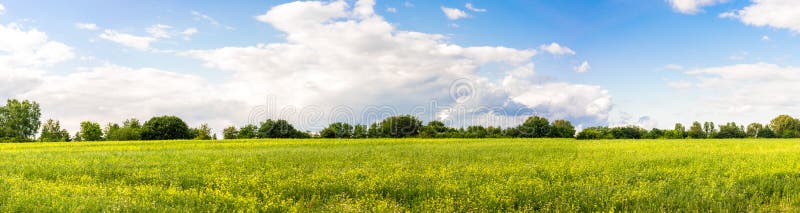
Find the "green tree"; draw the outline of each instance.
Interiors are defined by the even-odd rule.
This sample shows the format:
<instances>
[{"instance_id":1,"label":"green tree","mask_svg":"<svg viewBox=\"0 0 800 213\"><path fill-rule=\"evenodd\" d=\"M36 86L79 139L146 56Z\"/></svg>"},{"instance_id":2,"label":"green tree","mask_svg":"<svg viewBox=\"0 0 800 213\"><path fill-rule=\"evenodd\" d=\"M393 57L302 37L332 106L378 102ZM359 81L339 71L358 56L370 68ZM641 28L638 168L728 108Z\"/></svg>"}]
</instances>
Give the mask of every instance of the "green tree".
<instances>
[{"instance_id":1,"label":"green tree","mask_svg":"<svg viewBox=\"0 0 800 213\"><path fill-rule=\"evenodd\" d=\"M738 126L735 122L731 122L724 125L720 125L719 130L715 137L718 138L745 138L746 134L742 127Z\"/></svg>"},{"instance_id":2,"label":"green tree","mask_svg":"<svg viewBox=\"0 0 800 213\"><path fill-rule=\"evenodd\" d=\"M521 124L518 128L520 135L518 136L525 138L537 138L548 137L550 130L550 123L546 118L537 116L533 116L526 119L526 121Z\"/></svg>"},{"instance_id":3,"label":"green tree","mask_svg":"<svg viewBox=\"0 0 800 213\"><path fill-rule=\"evenodd\" d=\"M366 138L368 135L367 129L368 127L362 124L359 124L355 126L353 132L353 138Z\"/></svg>"},{"instance_id":4,"label":"green tree","mask_svg":"<svg viewBox=\"0 0 800 213\"><path fill-rule=\"evenodd\" d=\"M758 138L762 135L758 134L761 133L764 127L762 124L758 123L752 123L747 126L746 133L747 137L754 138Z\"/></svg>"},{"instance_id":5,"label":"green tree","mask_svg":"<svg viewBox=\"0 0 800 213\"><path fill-rule=\"evenodd\" d=\"M310 136L307 133L301 132L297 130L290 124L285 120L276 120L268 119L267 121L263 122L257 131L257 137L260 138L306 138Z\"/></svg>"},{"instance_id":6,"label":"green tree","mask_svg":"<svg viewBox=\"0 0 800 213\"><path fill-rule=\"evenodd\" d=\"M105 130L105 139L108 141L127 141L142 140L141 135L142 127L138 119L132 118L124 121L122 126L117 125L119 124L110 123L106 126Z\"/></svg>"},{"instance_id":7,"label":"green tree","mask_svg":"<svg viewBox=\"0 0 800 213\"><path fill-rule=\"evenodd\" d=\"M566 120L556 120L552 123L549 135L549 137L556 138L574 138L575 136L575 129L571 122Z\"/></svg>"},{"instance_id":8,"label":"green tree","mask_svg":"<svg viewBox=\"0 0 800 213\"><path fill-rule=\"evenodd\" d=\"M42 127L42 133L41 131L40 141L45 142L65 142L70 141L70 136L68 132L60 127L60 122L50 119L48 119Z\"/></svg>"},{"instance_id":9,"label":"green tree","mask_svg":"<svg viewBox=\"0 0 800 213\"><path fill-rule=\"evenodd\" d=\"M680 123L676 123L674 128L673 131L674 132L672 135L671 139L682 139L686 138L687 134L685 127Z\"/></svg>"},{"instance_id":10,"label":"green tree","mask_svg":"<svg viewBox=\"0 0 800 213\"><path fill-rule=\"evenodd\" d=\"M489 138L499 138L504 137L503 133L503 129L499 127L490 126L486 128L486 137ZM574 133L574 128L573 130L573 135Z\"/></svg>"},{"instance_id":11,"label":"green tree","mask_svg":"<svg viewBox=\"0 0 800 213\"><path fill-rule=\"evenodd\" d=\"M223 129L223 139L237 139L239 136L239 132L235 126L230 126Z\"/></svg>"},{"instance_id":12,"label":"green tree","mask_svg":"<svg viewBox=\"0 0 800 213\"><path fill-rule=\"evenodd\" d=\"M238 137L236 138L243 139L252 139L257 138L257 132L258 128L257 126L252 124L248 124L241 128L238 133Z\"/></svg>"},{"instance_id":13,"label":"green tree","mask_svg":"<svg viewBox=\"0 0 800 213\"><path fill-rule=\"evenodd\" d=\"M482 126L469 126L465 131L464 137L467 138L485 138L487 134L486 128L485 128Z\"/></svg>"},{"instance_id":14,"label":"green tree","mask_svg":"<svg viewBox=\"0 0 800 213\"><path fill-rule=\"evenodd\" d=\"M609 139L614 139L614 137L610 132L608 127L590 127L584 129L580 132L577 134L576 138L580 140L588 140Z\"/></svg>"},{"instance_id":15,"label":"green tree","mask_svg":"<svg viewBox=\"0 0 800 213\"><path fill-rule=\"evenodd\" d=\"M208 124L204 123L197 128L193 129L194 133L194 139L197 140L211 140L212 138L211 131L212 131Z\"/></svg>"},{"instance_id":16,"label":"green tree","mask_svg":"<svg viewBox=\"0 0 800 213\"><path fill-rule=\"evenodd\" d=\"M653 128L644 135L643 138L650 139L658 139L665 138L665 131L660 129L654 128Z\"/></svg>"},{"instance_id":17,"label":"green tree","mask_svg":"<svg viewBox=\"0 0 800 213\"><path fill-rule=\"evenodd\" d=\"M759 138L773 138L777 137L776 135L769 126L770 125L766 125L761 129L759 130L758 135Z\"/></svg>"},{"instance_id":18,"label":"green tree","mask_svg":"<svg viewBox=\"0 0 800 213\"><path fill-rule=\"evenodd\" d=\"M712 122L705 122L703 126L704 126L705 136L708 138L714 138L717 132L715 124Z\"/></svg>"},{"instance_id":19,"label":"green tree","mask_svg":"<svg viewBox=\"0 0 800 213\"><path fill-rule=\"evenodd\" d=\"M76 138L80 138L81 141L99 141L103 140L103 131L99 123L89 121L85 121L80 123L80 130L78 134L79 136Z\"/></svg>"},{"instance_id":20,"label":"green tree","mask_svg":"<svg viewBox=\"0 0 800 213\"><path fill-rule=\"evenodd\" d=\"M320 137L325 138L348 138L352 137L353 133L353 127L349 124L341 122L337 122L331 124L320 132Z\"/></svg>"},{"instance_id":21,"label":"green tree","mask_svg":"<svg viewBox=\"0 0 800 213\"><path fill-rule=\"evenodd\" d=\"M10 141L19 142L32 141L40 126L40 121L41 111L38 103L29 101L28 100L20 101L11 98L4 107L0 107L0 141Z\"/></svg>"},{"instance_id":22,"label":"green tree","mask_svg":"<svg viewBox=\"0 0 800 213\"><path fill-rule=\"evenodd\" d=\"M427 138L440 138L445 137L445 136L449 129L443 122L435 120L428 122L428 124L422 127L420 131L420 137Z\"/></svg>"},{"instance_id":23,"label":"green tree","mask_svg":"<svg viewBox=\"0 0 800 213\"><path fill-rule=\"evenodd\" d=\"M687 133L688 137L694 139L707 138L706 133L700 123L700 122L695 121L692 125Z\"/></svg>"},{"instance_id":24,"label":"green tree","mask_svg":"<svg viewBox=\"0 0 800 213\"><path fill-rule=\"evenodd\" d=\"M637 126L625 126L621 127L617 127L611 128L607 131L612 135L614 139L640 139L644 137L646 135L647 131Z\"/></svg>"},{"instance_id":25,"label":"green tree","mask_svg":"<svg viewBox=\"0 0 800 213\"><path fill-rule=\"evenodd\" d=\"M368 138L380 138L384 137L377 123L374 123L370 125L368 129Z\"/></svg>"},{"instance_id":26,"label":"green tree","mask_svg":"<svg viewBox=\"0 0 800 213\"><path fill-rule=\"evenodd\" d=\"M396 138L413 137L418 135L420 130L422 126L422 122L415 117L410 115L404 115L398 116L389 117L380 122L379 129L383 136L387 136L392 138Z\"/></svg>"},{"instance_id":27,"label":"green tree","mask_svg":"<svg viewBox=\"0 0 800 213\"><path fill-rule=\"evenodd\" d=\"M800 128L800 121L788 115L780 115L770 121L770 127L773 131L777 137L788 138L795 138L799 136Z\"/></svg>"},{"instance_id":28,"label":"green tree","mask_svg":"<svg viewBox=\"0 0 800 213\"><path fill-rule=\"evenodd\" d=\"M141 136L143 140L164 140L187 139L192 139L192 133L190 129L186 123L181 119L175 116L160 116L158 117L154 117L149 120L145 122L142 128Z\"/></svg>"}]
</instances>

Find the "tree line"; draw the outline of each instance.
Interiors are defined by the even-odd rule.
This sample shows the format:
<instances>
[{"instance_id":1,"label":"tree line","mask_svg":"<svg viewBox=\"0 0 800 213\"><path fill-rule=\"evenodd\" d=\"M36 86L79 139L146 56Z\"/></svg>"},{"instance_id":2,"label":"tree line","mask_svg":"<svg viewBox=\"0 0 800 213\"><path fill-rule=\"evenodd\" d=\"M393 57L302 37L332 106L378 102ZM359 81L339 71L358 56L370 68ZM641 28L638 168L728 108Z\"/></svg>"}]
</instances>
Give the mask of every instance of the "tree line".
<instances>
[{"instance_id":1,"label":"tree line","mask_svg":"<svg viewBox=\"0 0 800 213\"><path fill-rule=\"evenodd\" d=\"M688 129L683 125L679 123L675 124L674 129L659 129L655 128L647 130L637 126L626 126L609 128L601 126L597 127L592 127L584 129L576 135L576 139L718 139L741 138L800 138L800 120L787 115L779 115L767 124L756 123L752 123L746 126L731 122L720 125L716 125L712 122L706 122L702 123L695 121Z\"/></svg>"},{"instance_id":2,"label":"tree line","mask_svg":"<svg viewBox=\"0 0 800 213\"><path fill-rule=\"evenodd\" d=\"M298 130L286 120L275 120L269 119L258 124L249 124L241 127L231 126L223 129L223 139L289 138L407 138L411 137L418 138L576 138L580 140L592 139L689 139L724 138L800 138L800 120L787 115L780 115L767 124L754 123L744 126L732 122L717 126L712 122L693 122L688 129L678 122L673 129L653 129L647 130L637 126L605 127L601 126L586 128L576 134L576 128L567 120L556 120L551 122L546 118L538 116L530 116L521 124L515 127L504 128L493 126L471 126L459 128L448 127L442 121L431 121L426 124L414 116L406 115L389 117L369 125L334 122L316 134ZM11 99L4 106L0 106L0 142L23 142L116 141L193 139L202 140L218 139L206 123L191 129L181 118L174 116L156 116L142 123L134 118L126 120L122 124L108 123L103 127L97 122L87 121L81 122L79 131L73 134L62 128L59 121L49 119L44 124L40 123L41 112L38 103L26 100L22 101ZM41 135L35 137L41 126Z\"/></svg>"},{"instance_id":3,"label":"tree line","mask_svg":"<svg viewBox=\"0 0 800 213\"><path fill-rule=\"evenodd\" d=\"M575 128L568 120L557 120L551 123L546 118L535 116L529 118L517 127L504 128L491 126L470 126L466 128L457 128L447 127L442 121L431 121L424 125L422 121L412 115L402 115L389 117L368 126L361 124L354 125L342 122L333 123L319 132L315 137L326 138L405 138L413 137L418 138L510 138L514 137L525 138L573 138L575 133ZM260 127L253 125L247 125L241 128L233 126L228 127L223 130L224 139L276 138L263 134L264 122ZM276 132L284 132L290 134L296 130L284 120L273 121L269 120L265 123L275 122L285 124L275 128L266 128ZM301 137L311 137L310 133L305 133Z\"/></svg>"}]
</instances>

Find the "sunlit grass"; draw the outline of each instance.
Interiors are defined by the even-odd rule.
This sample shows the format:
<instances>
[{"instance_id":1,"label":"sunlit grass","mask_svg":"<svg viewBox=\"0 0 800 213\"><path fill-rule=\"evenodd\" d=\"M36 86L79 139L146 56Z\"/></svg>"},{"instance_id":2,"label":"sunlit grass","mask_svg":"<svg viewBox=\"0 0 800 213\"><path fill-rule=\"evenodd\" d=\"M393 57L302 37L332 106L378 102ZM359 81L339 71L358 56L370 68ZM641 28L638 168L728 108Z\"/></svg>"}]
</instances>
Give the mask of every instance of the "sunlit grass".
<instances>
[{"instance_id":1,"label":"sunlit grass","mask_svg":"<svg viewBox=\"0 0 800 213\"><path fill-rule=\"evenodd\" d=\"M505 211L509 210L582 211L636 210L641 211L681 210L694 211L776 211L797 209L800 202L800 140L634 140L579 141L568 139L399 139L323 140L308 140L174 141L66 143L0 144L0 211L201 211L227 210L258 211L293 211L316 210L341 211Z\"/></svg>"}]
</instances>

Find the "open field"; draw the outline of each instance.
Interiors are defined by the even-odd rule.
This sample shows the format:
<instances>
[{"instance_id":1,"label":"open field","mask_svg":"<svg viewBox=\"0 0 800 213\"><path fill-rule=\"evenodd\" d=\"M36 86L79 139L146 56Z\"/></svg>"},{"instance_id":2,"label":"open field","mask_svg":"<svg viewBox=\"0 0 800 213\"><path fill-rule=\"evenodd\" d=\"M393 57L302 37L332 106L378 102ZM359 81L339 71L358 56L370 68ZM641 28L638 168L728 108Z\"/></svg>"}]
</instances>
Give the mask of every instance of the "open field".
<instances>
[{"instance_id":1,"label":"open field","mask_svg":"<svg viewBox=\"0 0 800 213\"><path fill-rule=\"evenodd\" d=\"M335 211L405 211L409 210L478 211L535 210L546 211L668 210L779 211L800 209L800 140L635 140L579 141L568 139L459 139L424 140L419 139L335 140L184 141L0 144L0 211L149 211L156 210L179 211L221 210L274 211L326 210Z\"/></svg>"}]
</instances>

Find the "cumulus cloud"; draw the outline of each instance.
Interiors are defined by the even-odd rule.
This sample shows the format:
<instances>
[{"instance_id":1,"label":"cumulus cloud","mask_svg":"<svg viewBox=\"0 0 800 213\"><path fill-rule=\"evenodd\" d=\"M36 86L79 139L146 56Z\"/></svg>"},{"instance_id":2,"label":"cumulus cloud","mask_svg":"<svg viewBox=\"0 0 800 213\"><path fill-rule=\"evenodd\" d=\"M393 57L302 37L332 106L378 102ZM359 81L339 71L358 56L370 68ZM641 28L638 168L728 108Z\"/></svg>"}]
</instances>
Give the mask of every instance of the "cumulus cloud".
<instances>
[{"instance_id":1,"label":"cumulus cloud","mask_svg":"<svg viewBox=\"0 0 800 213\"><path fill-rule=\"evenodd\" d=\"M159 24L157 24L147 28L146 31L150 34L152 38L159 39L166 38L170 38L172 37L172 33L168 32L173 28L171 26L167 25Z\"/></svg>"},{"instance_id":2,"label":"cumulus cloud","mask_svg":"<svg viewBox=\"0 0 800 213\"><path fill-rule=\"evenodd\" d=\"M344 1L323 2L311 1L289 3L276 6L255 18L285 33L285 42L262 44L250 46L188 51L181 54L204 61L206 67L223 70L231 74L232 79L224 84L225 94L233 99L245 101L249 104L263 104L266 99L284 106L302 107L296 112L309 108L330 109L341 105L357 114L373 106L389 106L398 113L413 112L419 106L427 106L432 102L441 107L419 114L425 120L462 109L481 118L506 117L523 118L512 113L523 111L552 117L604 122L611 107L611 97L605 89L595 86L537 80L531 60L537 54L537 50L487 46L467 47L447 43L444 35L398 30L374 12L374 1L361 0L352 7ZM497 78L481 69L491 69L505 77ZM473 117L462 120L483 120ZM445 116L451 119L458 116Z\"/></svg>"},{"instance_id":3,"label":"cumulus cloud","mask_svg":"<svg viewBox=\"0 0 800 213\"><path fill-rule=\"evenodd\" d=\"M120 32L108 29L98 36L103 39L117 43L121 45L141 50L153 50L150 45L161 40L173 38L173 37L182 35L184 40L190 40L191 36L199 31L195 28L188 28L183 31L175 31L172 26L161 24L155 24L145 29L149 36L139 36Z\"/></svg>"},{"instance_id":4,"label":"cumulus cloud","mask_svg":"<svg viewBox=\"0 0 800 213\"><path fill-rule=\"evenodd\" d=\"M6 10L4 5L2 4L0 4L0 15L6 14L5 13Z\"/></svg>"},{"instance_id":5,"label":"cumulus cloud","mask_svg":"<svg viewBox=\"0 0 800 213\"><path fill-rule=\"evenodd\" d=\"M581 64L575 67L574 68L575 71L579 73L583 73L588 71L591 67L588 62L589 61L583 61Z\"/></svg>"},{"instance_id":6,"label":"cumulus cloud","mask_svg":"<svg viewBox=\"0 0 800 213\"><path fill-rule=\"evenodd\" d=\"M41 77L45 74L44 70L58 63L74 58L74 54L71 47L59 42L49 40L46 33L33 29L29 30L18 24L14 23L10 23L5 25L0 25L0 37L5 38L0 41L0 98L10 98L20 93L28 91L41 84Z\"/></svg>"},{"instance_id":7,"label":"cumulus cloud","mask_svg":"<svg viewBox=\"0 0 800 213\"><path fill-rule=\"evenodd\" d=\"M611 118L609 122L609 127L637 126L646 129L658 128L658 122L654 119L649 116L642 116L637 118L625 112L622 112L617 115Z\"/></svg>"},{"instance_id":8,"label":"cumulus cloud","mask_svg":"<svg viewBox=\"0 0 800 213\"><path fill-rule=\"evenodd\" d=\"M137 36L129 34L119 32L112 30L106 30L101 34L99 36L100 38L117 43L121 45L141 50L146 50L150 48L150 44L158 39L154 38L145 36Z\"/></svg>"},{"instance_id":9,"label":"cumulus cloud","mask_svg":"<svg viewBox=\"0 0 800 213\"><path fill-rule=\"evenodd\" d=\"M110 122L120 122L125 119L130 118L146 119L158 115L177 115L187 120L188 124L197 125L201 122L207 122L217 131L229 124L230 119L246 117L247 109L242 104L238 104L234 101L223 99L222 91L210 84L201 77L149 68L136 69L112 65L101 66L65 75L51 75L42 77L42 85L18 96L38 101L41 105L46 116L59 119L66 128L77 131L79 122L89 120L103 123Z\"/></svg>"},{"instance_id":10,"label":"cumulus cloud","mask_svg":"<svg viewBox=\"0 0 800 213\"><path fill-rule=\"evenodd\" d=\"M96 30L98 29L97 25L93 23L75 23L75 27L78 29L85 30L92 30L90 31Z\"/></svg>"},{"instance_id":11,"label":"cumulus cloud","mask_svg":"<svg viewBox=\"0 0 800 213\"><path fill-rule=\"evenodd\" d=\"M466 3L465 5L465 9L466 8L471 11L478 12L485 12L488 10L474 7L472 3Z\"/></svg>"},{"instance_id":12,"label":"cumulus cloud","mask_svg":"<svg viewBox=\"0 0 800 213\"><path fill-rule=\"evenodd\" d=\"M574 55L577 53L576 52L569 48L565 46L562 46L557 43L554 42L548 45L541 45L539 49L542 51L549 53L553 55Z\"/></svg>"},{"instance_id":13,"label":"cumulus cloud","mask_svg":"<svg viewBox=\"0 0 800 213\"><path fill-rule=\"evenodd\" d=\"M695 14L702 11L703 7L711 6L720 3L724 3L729 0L667 0L671 5L675 11L686 14Z\"/></svg>"},{"instance_id":14,"label":"cumulus cloud","mask_svg":"<svg viewBox=\"0 0 800 213\"><path fill-rule=\"evenodd\" d=\"M469 15L465 12L462 10L455 8L441 7L441 9L447 18L451 20L456 20L469 17Z\"/></svg>"},{"instance_id":15,"label":"cumulus cloud","mask_svg":"<svg viewBox=\"0 0 800 213\"><path fill-rule=\"evenodd\" d=\"M754 0L752 4L742 9L726 13L720 14L720 17L737 19L748 25L763 27L765 26L780 29L787 29L800 34L800 12L800 1L786 0Z\"/></svg>"},{"instance_id":16,"label":"cumulus cloud","mask_svg":"<svg viewBox=\"0 0 800 213\"><path fill-rule=\"evenodd\" d=\"M800 68L764 63L756 63L752 64L741 64L726 66L705 68L692 70L686 72L694 83L693 94L708 94L699 96L695 108L707 110L697 113L702 114L726 112L729 118L731 114L740 117L753 117L757 119L769 118L776 115L800 111L800 107L796 104L800 96L800 89L797 85L800 80Z\"/></svg>"},{"instance_id":17,"label":"cumulus cloud","mask_svg":"<svg viewBox=\"0 0 800 213\"><path fill-rule=\"evenodd\" d=\"M396 13L397 11L397 9L393 7L390 7L386 9L386 11L392 13Z\"/></svg>"}]
</instances>

